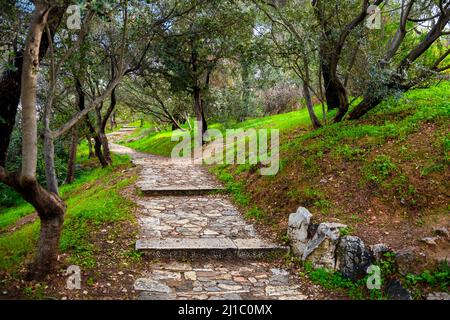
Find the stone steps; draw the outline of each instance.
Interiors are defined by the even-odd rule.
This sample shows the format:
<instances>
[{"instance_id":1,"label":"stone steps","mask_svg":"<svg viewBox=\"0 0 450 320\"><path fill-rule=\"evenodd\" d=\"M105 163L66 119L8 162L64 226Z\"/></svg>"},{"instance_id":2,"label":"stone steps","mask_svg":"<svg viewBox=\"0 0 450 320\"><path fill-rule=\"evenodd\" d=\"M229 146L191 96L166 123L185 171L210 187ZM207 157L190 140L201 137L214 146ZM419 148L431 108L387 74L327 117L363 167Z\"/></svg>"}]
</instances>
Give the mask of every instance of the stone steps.
<instances>
[{"instance_id":1,"label":"stone steps","mask_svg":"<svg viewBox=\"0 0 450 320\"><path fill-rule=\"evenodd\" d=\"M136 242L136 250L144 253L148 258L155 259L165 258L168 259L227 259L235 258L246 259L264 259L285 254L290 251L288 247L282 247L268 243L256 238L248 239L233 239L222 237L224 238L175 238L153 239L141 239Z\"/></svg>"},{"instance_id":2,"label":"stone steps","mask_svg":"<svg viewBox=\"0 0 450 320\"><path fill-rule=\"evenodd\" d=\"M205 195L212 194L224 191L226 188L216 187L207 187L209 186L203 187L199 186L195 187L190 186L182 187L177 187L169 186L167 187L161 187L155 188L147 187L141 187L141 191L144 196L186 196Z\"/></svg>"},{"instance_id":3,"label":"stone steps","mask_svg":"<svg viewBox=\"0 0 450 320\"><path fill-rule=\"evenodd\" d=\"M286 270L274 268L273 258L289 253L289 248L274 244L262 239L251 224L244 219L234 204L223 194L215 194L225 189L204 168L191 162L169 161L171 159L138 153L129 148L112 144L113 152L131 155L134 163L142 168L137 186L145 196L137 202L141 208L138 218L140 235L135 245L135 249L151 260L151 268L142 273L134 282L134 290L140 293L140 299L164 300L171 299L220 299L224 300L249 299L307 299L317 294L316 289L310 284L299 286L295 276Z\"/></svg>"},{"instance_id":4,"label":"stone steps","mask_svg":"<svg viewBox=\"0 0 450 320\"><path fill-rule=\"evenodd\" d=\"M319 290L315 285L307 284L299 284L296 278L286 270L275 267L270 263L264 262L240 261L205 261L200 262L167 262L155 263L152 268L135 281L133 289L139 292L139 300L173 300L177 299L202 300L239 300L244 299L271 300L275 299L286 300L305 300L320 294Z\"/></svg>"}]
</instances>

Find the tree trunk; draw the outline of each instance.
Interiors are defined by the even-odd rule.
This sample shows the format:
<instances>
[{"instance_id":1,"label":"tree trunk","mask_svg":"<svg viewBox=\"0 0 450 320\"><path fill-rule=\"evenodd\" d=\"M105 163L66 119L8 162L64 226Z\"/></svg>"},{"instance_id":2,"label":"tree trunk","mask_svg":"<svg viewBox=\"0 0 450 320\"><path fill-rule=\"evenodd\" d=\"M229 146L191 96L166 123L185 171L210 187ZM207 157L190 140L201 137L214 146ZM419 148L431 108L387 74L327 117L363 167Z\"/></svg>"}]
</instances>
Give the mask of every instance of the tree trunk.
<instances>
[{"instance_id":1,"label":"tree trunk","mask_svg":"<svg viewBox=\"0 0 450 320\"><path fill-rule=\"evenodd\" d=\"M110 120L110 130L112 131L117 127L116 118L116 110L114 110L111 115Z\"/></svg>"},{"instance_id":2,"label":"tree trunk","mask_svg":"<svg viewBox=\"0 0 450 320\"><path fill-rule=\"evenodd\" d=\"M88 115L85 116L87 126L91 135L94 140L94 149L95 155L98 159L102 167L107 167L109 164L105 158L102 152L102 141L99 136L91 122ZM79 110L81 111L85 109L85 95L80 80L77 78L75 78L75 85L77 93L78 105ZM89 142L90 150L92 150L92 146Z\"/></svg>"},{"instance_id":3,"label":"tree trunk","mask_svg":"<svg viewBox=\"0 0 450 320\"><path fill-rule=\"evenodd\" d=\"M367 96L352 110L348 116L349 121L350 120L355 120L360 118L366 114L369 111L378 105L382 100L382 99L374 97L368 96Z\"/></svg>"},{"instance_id":4,"label":"tree trunk","mask_svg":"<svg viewBox=\"0 0 450 320\"><path fill-rule=\"evenodd\" d=\"M202 145L204 144L203 135L206 131L207 129L206 122L204 118L200 89L199 87L194 87L193 91L194 99L194 109L196 117L197 123L197 130L198 140Z\"/></svg>"},{"instance_id":5,"label":"tree trunk","mask_svg":"<svg viewBox=\"0 0 450 320\"><path fill-rule=\"evenodd\" d=\"M72 127L71 142L69 155L68 164L67 176L65 181L68 185L74 181L75 168L76 162L76 158L78 143L78 131L77 126ZM89 142L90 149L89 147L89 153L93 152Z\"/></svg>"},{"instance_id":6,"label":"tree trunk","mask_svg":"<svg viewBox=\"0 0 450 320\"><path fill-rule=\"evenodd\" d=\"M39 73L40 49L41 40L49 13L49 5L43 1L34 1L35 7L31 18L24 50L22 72L20 97L22 109L22 167L20 173L9 174L5 172L4 168L0 167L0 179L16 191L35 208L41 221L41 230L35 262L32 274L35 279L41 279L49 273L54 271L56 267L59 239L66 208L64 203L55 193L49 192L40 186L36 179L37 153L37 123L36 110L37 82Z\"/></svg>"},{"instance_id":7,"label":"tree trunk","mask_svg":"<svg viewBox=\"0 0 450 320\"><path fill-rule=\"evenodd\" d=\"M26 200L33 205L37 212L41 222L39 241L33 268L28 275L35 279L43 279L46 275L55 271L57 261L57 257L59 249L59 241L66 210L66 206L62 200L55 194L48 192L36 182L16 188Z\"/></svg>"},{"instance_id":8,"label":"tree trunk","mask_svg":"<svg viewBox=\"0 0 450 320\"><path fill-rule=\"evenodd\" d=\"M339 122L343 119L347 112L349 107L349 103L347 94L346 90L339 79L338 79L337 75L334 75L332 79L333 87L337 90L336 94L337 93L339 101L339 105L338 110L334 119L335 122Z\"/></svg>"},{"instance_id":9,"label":"tree trunk","mask_svg":"<svg viewBox=\"0 0 450 320\"><path fill-rule=\"evenodd\" d=\"M107 160L105 158L102 151L102 142L98 135L95 135L94 138L94 146L95 154L98 159L100 163L103 168L107 167L109 164Z\"/></svg>"},{"instance_id":10,"label":"tree trunk","mask_svg":"<svg viewBox=\"0 0 450 320\"><path fill-rule=\"evenodd\" d=\"M59 242L64 220L65 207L61 207L54 211L51 216L45 217L40 215L41 219L40 236L38 244L38 249L35 263L36 267L34 271L34 278L40 279L44 277L48 274L54 272L55 270L59 248Z\"/></svg>"},{"instance_id":11,"label":"tree trunk","mask_svg":"<svg viewBox=\"0 0 450 320\"><path fill-rule=\"evenodd\" d=\"M185 114L185 119L188 125L188 127L190 131L192 130L192 126L189 118L189 114L187 112L183 113Z\"/></svg>"},{"instance_id":12,"label":"tree trunk","mask_svg":"<svg viewBox=\"0 0 450 320\"><path fill-rule=\"evenodd\" d=\"M321 56L321 67L323 80L324 82L325 96L327 104L328 111L335 109L338 109L340 104L340 98L339 100L338 90L335 85L335 83L331 81L331 74L329 64L330 63L326 61L327 57Z\"/></svg>"},{"instance_id":13,"label":"tree trunk","mask_svg":"<svg viewBox=\"0 0 450 320\"><path fill-rule=\"evenodd\" d=\"M55 165L54 162L54 142L53 138L52 133L49 129L46 129L44 135L44 150L45 170L47 189L48 191L53 193L58 194L58 183Z\"/></svg>"},{"instance_id":14,"label":"tree trunk","mask_svg":"<svg viewBox=\"0 0 450 320\"><path fill-rule=\"evenodd\" d=\"M7 69L2 75L0 81L0 102L1 100L0 109L0 166L5 166L6 163L7 151L9 144L11 135L14 127L17 110L20 98L21 78L23 59L22 53L16 52L13 62L14 70Z\"/></svg>"},{"instance_id":15,"label":"tree trunk","mask_svg":"<svg viewBox=\"0 0 450 320\"><path fill-rule=\"evenodd\" d=\"M95 157L95 154L93 150L92 142L91 137L87 136L89 137L86 137L89 151L89 155L88 158L90 159Z\"/></svg>"},{"instance_id":16,"label":"tree trunk","mask_svg":"<svg viewBox=\"0 0 450 320\"><path fill-rule=\"evenodd\" d=\"M107 161L108 165L112 163L111 155L110 152L109 143L106 135L103 129L101 129L101 131L98 136L101 142L101 143L104 159Z\"/></svg>"},{"instance_id":17,"label":"tree trunk","mask_svg":"<svg viewBox=\"0 0 450 320\"><path fill-rule=\"evenodd\" d=\"M320 128L321 126L320 122L316 115L314 111L313 104L312 102L309 88L306 82L304 80L303 82L303 91L306 102L307 109L312 123L314 129Z\"/></svg>"},{"instance_id":18,"label":"tree trunk","mask_svg":"<svg viewBox=\"0 0 450 320\"><path fill-rule=\"evenodd\" d=\"M23 51L16 51L12 62L14 69L12 70L7 68L0 77L0 162L0 166L4 166L6 162L6 157L11 135L14 127L21 91L21 81L23 62ZM52 38L60 24L67 7L65 3L62 7L53 7L48 14L47 24L49 28ZM39 47L39 61L41 61L45 55L49 46L48 37L45 30Z\"/></svg>"},{"instance_id":19,"label":"tree trunk","mask_svg":"<svg viewBox=\"0 0 450 320\"><path fill-rule=\"evenodd\" d=\"M245 120L248 115L248 111L250 100L250 78L249 73L250 69L249 64L245 59L242 59L241 66L242 91L241 93L242 109L240 113L239 118L238 120L241 122Z\"/></svg>"}]
</instances>

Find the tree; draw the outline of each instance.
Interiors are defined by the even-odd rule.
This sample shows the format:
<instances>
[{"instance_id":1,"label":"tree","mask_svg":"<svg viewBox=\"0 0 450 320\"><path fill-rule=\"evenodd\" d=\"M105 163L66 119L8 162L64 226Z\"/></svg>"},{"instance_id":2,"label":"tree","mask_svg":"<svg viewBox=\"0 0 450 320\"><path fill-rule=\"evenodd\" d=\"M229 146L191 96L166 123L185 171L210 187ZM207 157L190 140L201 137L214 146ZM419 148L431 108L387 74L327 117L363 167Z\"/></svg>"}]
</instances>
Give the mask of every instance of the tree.
<instances>
[{"instance_id":1,"label":"tree","mask_svg":"<svg viewBox=\"0 0 450 320\"><path fill-rule=\"evenodd\" d=\"M173 92L184 91L192 96L194 112L199 125L197 135L199 143L203 143L203 134L207 131L206 110L207 100L210 87L211 75L221 60L231 55L243 32L242 26L248 25L248 15L242 7L233 2L223 1L209 1L197 6L188 14L175 22L170 28L162 29L156 50L156 63L159 67L160 71L169 81Z\"/></svg>"},{"instance_id":2,"label":"tree","mask_svg":"<svg viewBox=\"0 0 450 320\"><path fill-rule=\"evenodd\" d=\"M401 2L398 28L388 42L386 51L374 66L375 74L382 75L381 82L379 77L370 79L367 88L372 88L364 92L362 101L352 110L348 117L350 119L358 119L375 107L387 96L395 92L404 92L431 79L436 77L450 68L450 64L445 65L446 58L450 55L450 50L440 43L441 37L449 34L448 25L450 18L450 1L446 0L434 1L421 1L411 0ZM414 36L413 31L419 29L420 37ZM433 52L427 61L426 56L429 52Z\"/></svg>"},{"instance_id":3,"label":"tree","mask_svg":"<svg viewBox=\"0 0 450 320\"><path fill-rule=\"evenodd\" d=\"M270 45L272 53L272 60L276 61L280 60L284 69L292 70L301 80L301 85L307 109L314 129L321 127L321 123L315 113L312 102L311 91L314 92L315 96L321 98L321 96L315 88L317 87L317 81L313 81L311 73L311 69L319 65L316 54L317 48L316 43L318 42L317 35L309 31L314 27L311 23L312 10L305 9L300 11L294 6L284 3L278 4L255 1L260 9L264 14L270 24L269 31L265 33L270 40Z\"/></svg>"},{"instance_id":4,"label":"tree","mask_svg":"<svg viewBox=\"0 0 450 320\"><path fill-rule=\"evenodd\" d=\"M44 189L36 180L37 152L37 126L36 103L38 70L40 59L40 46L45 27L52 11L50 6L44 1L35 1L35 8L30 21L29 29L23 52L23 56L20 99L22 107L22 122L23 126L22 135L22 167L19 173L9 173L0 165L0 180L16 190L30 203L36 208L41 222L41 228L35 266L34 275L39 278L54 269L63 219L66 207L63 201L55 194Z\"/></svg>"}]
</instances>

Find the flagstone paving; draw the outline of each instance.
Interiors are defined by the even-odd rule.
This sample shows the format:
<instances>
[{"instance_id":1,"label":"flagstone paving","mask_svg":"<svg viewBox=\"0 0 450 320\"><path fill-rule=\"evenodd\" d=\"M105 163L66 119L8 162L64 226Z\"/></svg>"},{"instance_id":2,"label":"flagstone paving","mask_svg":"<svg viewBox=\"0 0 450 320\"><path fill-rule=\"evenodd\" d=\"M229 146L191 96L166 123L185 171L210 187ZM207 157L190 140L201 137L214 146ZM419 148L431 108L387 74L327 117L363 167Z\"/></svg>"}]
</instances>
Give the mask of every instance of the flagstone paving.
<instances>
[{"instance_id":1,"label":"flagstone paving","mask_svg":"<svg viewBox=\"0 0 450 320\"><path fill-rule=\"evenodd\" d=\"M312 285L299 282L297 277L267 261L267 257L288 252L287 248L271 243L260 237L253 226L245 221L237 209L226 195L215 193L224 187L213 178L203 166L184 159L173 161L171 159L137 152L129 148L111 143L111 150L116 153L131 155L134 163L142 168L137 184L144 195L138 203L141 209L138 217L139 227L139 239L136 243L136 250L143 252L146 256L163 262L155 264L135 281L133 289L140 292L140 299L306 299L319 296L320 289ZM124 128L121 134L128 134L132 128ZM115 135L114 139L118 137L120 133Z\"/></svg>"}]
</instances>

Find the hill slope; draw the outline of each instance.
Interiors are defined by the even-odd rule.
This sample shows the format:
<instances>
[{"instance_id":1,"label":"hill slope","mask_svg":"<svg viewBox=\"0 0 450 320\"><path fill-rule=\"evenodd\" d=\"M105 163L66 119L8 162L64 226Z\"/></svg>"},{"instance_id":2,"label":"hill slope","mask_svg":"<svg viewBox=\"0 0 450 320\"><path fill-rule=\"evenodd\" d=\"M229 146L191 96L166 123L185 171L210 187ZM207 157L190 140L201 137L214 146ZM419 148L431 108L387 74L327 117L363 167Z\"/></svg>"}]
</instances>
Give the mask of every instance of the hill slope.
<instances>
[{"instance_id":1,"label":"hill slope","mask_svg":"<svg viewBox=\"0 0 450 320\"><path fill-rule=\"evenodd\" d=\"M416 252L419 263L413 264L419 269L429 267L439 260L446 259L450 249L447 239L439 239L436 245L425 244L421 239L432 236L435 228L449 228L449 162L450 140L449 130L450 100L450 83L446 82L429 88L410 91L400 98L387 100L361 120L327 125L318 130L311 130L306 109L285 114L250 120L228 126L232 128L279 128L281 132L281 145L280 149L281 171L274 177L261 176L255 165L221 165L213 167L212 171L225 183L237 202L250 218L254 218L259 224L261 231L271 238L285 240L288 215L300 206L305 206L313 213L315 221L339 221L349 225L349 232L359 236L369 244L383 242L398 250L407 248ZM136 131L135 138L127 145L142 151L168 156L175 143L170 141L171 131L148 134ZM215 124L210 127L225 130L225 125ZM321 119L320 107L316 106L318 114Z\"/></svg>"}]
</instances>

